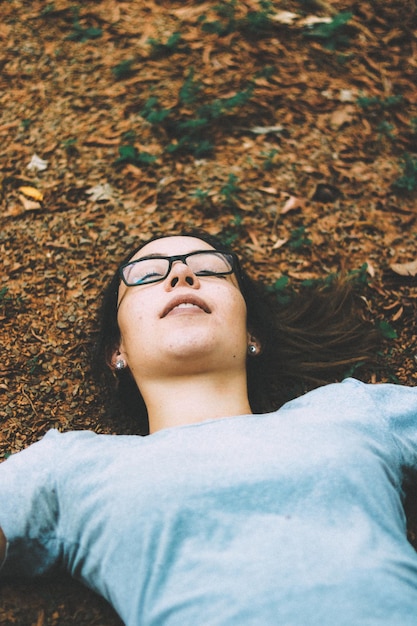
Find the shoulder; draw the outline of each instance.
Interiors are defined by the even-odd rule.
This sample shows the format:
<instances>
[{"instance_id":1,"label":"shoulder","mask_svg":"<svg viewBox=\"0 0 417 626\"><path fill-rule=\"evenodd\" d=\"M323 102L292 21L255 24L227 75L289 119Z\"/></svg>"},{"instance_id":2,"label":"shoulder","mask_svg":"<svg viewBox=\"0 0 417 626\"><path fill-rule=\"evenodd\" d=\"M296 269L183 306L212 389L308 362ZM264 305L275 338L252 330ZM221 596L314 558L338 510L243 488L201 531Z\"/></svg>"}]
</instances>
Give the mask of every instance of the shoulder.
<instances>
[{"instance_id":1,"label":"shoulder","mask_svg":"<svg viewBox=\"0 0 417 626\"><path fill-rule=\"evenodd\" d=\"M352 378L346 378L341 382L324 385L307 393L293 401L289 403L305 403L334 400L339 401L342 399L350 398L353 402L358 401L366 401L374 403L381 403L386 405L388 401L399 402L397 401L408 402L415 406L417 399L417 387L411 387L398 384L384 383L365 383L359 380Z\"/></svg>"},{"instance_id":2,"label":"shoulder","mask_svg":"<svg viewBox=\"0 0 417 626\"><path fill-rule=\"evenodd\" d=\"M127 447L140 446L145 437L130 435L99 434L86 430L61 432L52 428L39 440L21 451L13 454L0 465L2 473L7 470L12 471L28 468L35 465L38 476L44 472L49 472L53 467L56 472L61 467L73 464L78 465L81 459L90 460L110 455L116 455Z\"/></svg>"}]
</instances>

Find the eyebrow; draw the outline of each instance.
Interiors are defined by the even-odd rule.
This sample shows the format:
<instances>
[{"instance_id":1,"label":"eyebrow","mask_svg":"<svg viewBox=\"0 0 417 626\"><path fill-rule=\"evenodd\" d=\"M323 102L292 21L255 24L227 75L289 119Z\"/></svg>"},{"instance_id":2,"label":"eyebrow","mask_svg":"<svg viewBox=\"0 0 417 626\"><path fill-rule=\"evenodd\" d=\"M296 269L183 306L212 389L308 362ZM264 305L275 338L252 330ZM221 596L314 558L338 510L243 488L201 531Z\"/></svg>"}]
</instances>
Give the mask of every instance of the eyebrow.
<instances>
[{"instance_id":1,"label":"eyebrow","mask_svg":"<svg viewBox=\"0 0 417 626\"><path fill-rule=\"evenodd\" d=\"M176 256L178 255L173 255L157 253L151 253L135 259L128 262L132 262L150 258L168 258L172 256ZM191 254L198 252L218 252L217 250L213 248L214 249L202 249L204 250L199 249L184 253L184 255Z\"/></svg>"},{"instance_id":2,"label":"eyebrow","mask_svg":"<svg viewBox=\"0 0 417 626\"><path fill-rule=\"evenodd\" d=\"M129 263L142 260L144 259L155 258L164 258L170 255L165 255L158 253L150 253L152 254L148 254L135 259L131 259L131 260L127 262Z\"/></svg>"}]
</instances>

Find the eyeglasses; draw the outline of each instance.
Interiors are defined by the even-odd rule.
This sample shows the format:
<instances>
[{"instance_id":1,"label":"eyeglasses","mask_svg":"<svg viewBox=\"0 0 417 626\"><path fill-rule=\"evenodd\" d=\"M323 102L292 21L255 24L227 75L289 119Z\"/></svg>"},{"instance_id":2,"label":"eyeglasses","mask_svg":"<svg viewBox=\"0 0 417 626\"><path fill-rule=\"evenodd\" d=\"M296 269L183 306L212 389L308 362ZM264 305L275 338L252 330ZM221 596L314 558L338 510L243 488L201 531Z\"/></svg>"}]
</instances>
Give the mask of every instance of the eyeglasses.
<instances>
[{"instance_id":1,"label":"eyeglasses","mask_svg":"<svg viewBox=\"0 0 417 626\"><path fill-rule=\"evenodd\" d=\"M171 270L172 264L176 261L180 261L188 266L191 271L197 276L220 276L232 274L238 266L238 261L237 257L234 253L217 250L205 250L203 251L197 251L182 255L168 256L148 256L122 265L119 269L120 276L126 286L134 286L155 283L163 280L167 277Z\"/></svg>"}]
</instances>

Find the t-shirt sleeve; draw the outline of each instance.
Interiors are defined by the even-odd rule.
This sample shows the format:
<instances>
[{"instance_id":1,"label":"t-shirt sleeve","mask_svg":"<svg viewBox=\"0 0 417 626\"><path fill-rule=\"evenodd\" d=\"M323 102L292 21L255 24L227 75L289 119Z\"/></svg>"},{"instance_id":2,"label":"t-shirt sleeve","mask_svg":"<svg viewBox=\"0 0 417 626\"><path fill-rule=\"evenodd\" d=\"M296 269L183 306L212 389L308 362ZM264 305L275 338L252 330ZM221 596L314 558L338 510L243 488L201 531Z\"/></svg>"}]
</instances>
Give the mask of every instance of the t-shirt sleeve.
<instances>
[{"instance_id":1,"label":"t-shirt sleeve","mask_svg":"<svg viewBox=\"0 0 417 626\"><path fill-rule=\"evenodd\" d=\"M58 504L55 483L54 469L57 459L57 440L60 436L57 431L50 431L43 439L24 450L11 456L0 465L0 525L6 537L7 543L6 557L0 572L0 578L16 576L34 576L44 574L59 561L59 547L56 535L58 515Z\"/></svg>"},{"instance_id":2,"label":"t-shirt sleeve","mask_svg":"<svg viewBox=\"0 0 417 626\"><path fill-rule=\"evenodd\" d=\"M417 387L411 387L395 384L372 384L366 385L367 393L370 394L376 406L378 413L384 417L389 431L396 442L402 456L404 467L417 471Z\"/></svg>"}]
</instances>

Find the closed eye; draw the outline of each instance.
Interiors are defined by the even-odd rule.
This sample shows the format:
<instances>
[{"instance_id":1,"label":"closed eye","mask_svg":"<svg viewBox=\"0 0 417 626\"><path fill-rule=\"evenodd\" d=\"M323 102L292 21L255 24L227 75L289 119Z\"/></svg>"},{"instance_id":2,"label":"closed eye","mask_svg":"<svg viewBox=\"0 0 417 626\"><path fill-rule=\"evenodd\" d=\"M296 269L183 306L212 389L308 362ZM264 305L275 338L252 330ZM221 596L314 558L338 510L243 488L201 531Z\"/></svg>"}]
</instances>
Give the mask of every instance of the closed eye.
<instances>
[{"instance_id":1,"label":"closed eye","mask_svg":"<svg viewBox=\"0 0 417 626\"><path fill-rule=\"evenodd\" d=\"M155 278L162 278L163 274L156 272L151 272L149 273L144 275L137 279L136 284L140 284L143 282L145 282L151 280Z\"/></svg>"}]
</instances>

